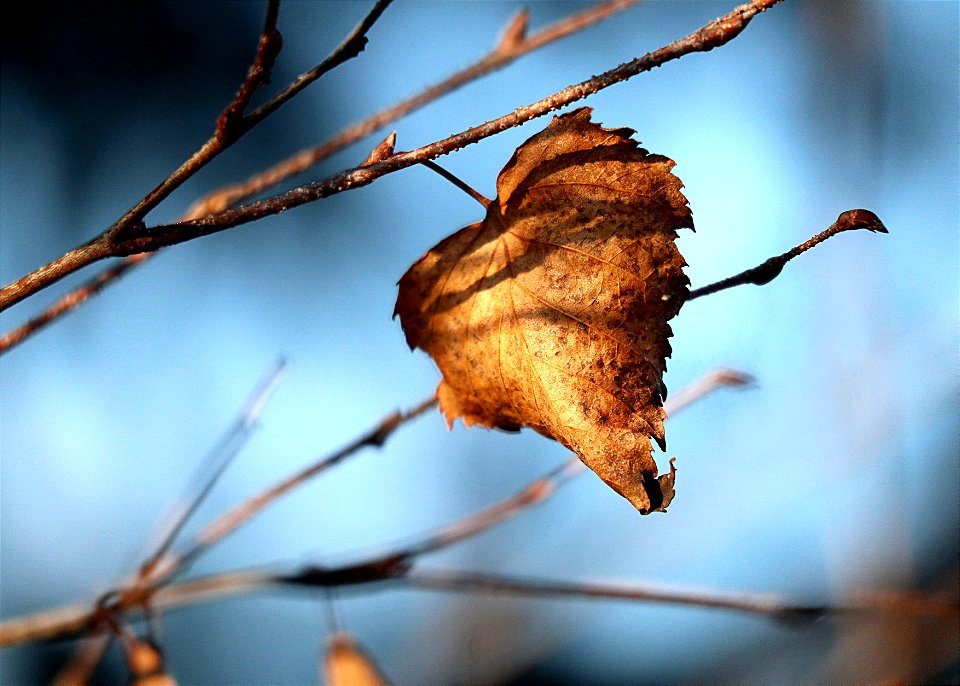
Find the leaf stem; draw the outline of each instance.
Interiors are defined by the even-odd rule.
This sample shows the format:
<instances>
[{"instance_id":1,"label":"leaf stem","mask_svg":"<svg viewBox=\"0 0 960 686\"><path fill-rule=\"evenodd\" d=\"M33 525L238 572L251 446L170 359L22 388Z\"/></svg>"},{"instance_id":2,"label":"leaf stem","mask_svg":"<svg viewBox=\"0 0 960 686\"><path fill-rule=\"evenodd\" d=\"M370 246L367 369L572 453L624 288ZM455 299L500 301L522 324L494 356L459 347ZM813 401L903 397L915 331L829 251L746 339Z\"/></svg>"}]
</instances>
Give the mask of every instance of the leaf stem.
<instances>
[{"instance_id":1,"label":"leaf stem","mask_svg":"<svg viewBox=\"0 0 960 686\"><path fill-rule=\"evenodd\" d=\"M438 174L471 197L486 208L493 202L474 189L461 179L455 175L431 160L425 160L420 163L431 170Z\"/></svg>"}]
</instances>

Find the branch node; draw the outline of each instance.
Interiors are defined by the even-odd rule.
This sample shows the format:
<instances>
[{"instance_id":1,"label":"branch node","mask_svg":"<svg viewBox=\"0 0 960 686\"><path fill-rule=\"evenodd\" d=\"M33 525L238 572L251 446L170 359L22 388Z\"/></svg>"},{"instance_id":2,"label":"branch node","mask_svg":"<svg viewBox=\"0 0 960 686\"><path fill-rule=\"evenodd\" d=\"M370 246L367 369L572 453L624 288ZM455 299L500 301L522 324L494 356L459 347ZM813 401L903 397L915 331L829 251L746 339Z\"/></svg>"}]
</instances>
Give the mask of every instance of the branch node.
<instances>
[{"instance_id":1,"label":"branch node","mask_svg":"<svg viewBox=\"0 0 960 686\"><path fill-rule=\"evenodd\" d=\"M368 156L358 167L368 166L381 161L393 155L397 137L396 131L393 131L374 148Z\"/></svg>"},{"instance_id":2,"label":"branch node","mask_svg":"<svg viewBox=\"0 0 960 686\"><path fill-rule=\"evenodd\" d=\"M498 54L509 54L513 52L523 45L526 40L530 13L528 8L523 8L513 15L506 26L498 41L495 51Z\"/></svg>"}]
</instances>

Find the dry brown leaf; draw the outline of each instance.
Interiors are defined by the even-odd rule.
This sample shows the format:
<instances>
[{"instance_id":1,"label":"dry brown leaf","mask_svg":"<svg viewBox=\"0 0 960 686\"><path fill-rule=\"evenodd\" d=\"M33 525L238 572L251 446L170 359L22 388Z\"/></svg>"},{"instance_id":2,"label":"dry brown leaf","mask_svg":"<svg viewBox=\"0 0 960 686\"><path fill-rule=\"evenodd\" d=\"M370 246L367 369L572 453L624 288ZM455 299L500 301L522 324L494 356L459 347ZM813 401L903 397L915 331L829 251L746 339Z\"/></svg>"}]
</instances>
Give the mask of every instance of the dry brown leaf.
<instances>
[{"instance_id":1,"label":"dry brown leaf","mask_svg":"<svg viewBox=\"0 0 960 686\"><path fill-rule=\"evenodd\" d=\"M589 107L554 118L548 127L519 147L498 177L498 198L489 205L485 221L463 228L427 252L400 280L397 308L410 348L421 347L434 358L443 376L437 395L445 418L514 431L526 425L572 449L592 470L643 513L665 509L673 494L673 471L658 478L649 436L664 447L663 374L670 351L668 322L684 303L689 282L681 269L686 265L675 244L676 229L694 226L679 179L671 174L674 161L639 148L630 129L605 129L591 121Z\"/></svg>"}]
</instances>

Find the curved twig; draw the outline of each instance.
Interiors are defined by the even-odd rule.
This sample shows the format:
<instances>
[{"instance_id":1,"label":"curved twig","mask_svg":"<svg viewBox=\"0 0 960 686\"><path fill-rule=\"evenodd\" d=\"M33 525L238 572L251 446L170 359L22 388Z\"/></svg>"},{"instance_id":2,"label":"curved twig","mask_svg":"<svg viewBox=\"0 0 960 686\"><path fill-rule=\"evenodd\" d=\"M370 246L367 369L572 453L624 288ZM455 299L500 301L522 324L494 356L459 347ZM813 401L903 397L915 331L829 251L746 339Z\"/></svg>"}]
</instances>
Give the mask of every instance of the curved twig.
<instances>
[{"instance_id":1,"label":"curved twig","mask_svg":"<svg viewBox=\"0 0 960 686\"><path fill-rule=\"evenodd\" d=\"M691 290L688 296L687 301L733 287L746 284L763 285L768 283L778 276L786 264L794 258L839 233L850 230L865 229L872 232L889 233L875 213L864 209L855 209L842 212L837 220L826 229L805 242L783 254L769 259L758 266L709 285Z\"/></svg>"}]
</instances>

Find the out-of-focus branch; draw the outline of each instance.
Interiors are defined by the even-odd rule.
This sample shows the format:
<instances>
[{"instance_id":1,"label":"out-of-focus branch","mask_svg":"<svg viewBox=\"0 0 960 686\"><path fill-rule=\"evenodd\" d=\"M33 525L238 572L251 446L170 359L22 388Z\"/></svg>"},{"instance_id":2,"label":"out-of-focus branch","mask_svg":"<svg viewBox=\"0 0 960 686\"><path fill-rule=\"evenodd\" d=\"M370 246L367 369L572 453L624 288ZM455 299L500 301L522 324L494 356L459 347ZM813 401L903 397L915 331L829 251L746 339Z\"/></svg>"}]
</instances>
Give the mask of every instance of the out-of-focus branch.
<instances>
[{"instance_id":1,"label":"out-of-focus branch","mask_svg":"<svg viewBox=\"0 0 960 686\"><path fill-rule=\"evenodd\" d=\"M437 399L431 396L406 412L391 414L368 432L332 455L322 459L242 503L202 529L184 552L156 561L156 569L152 575L153 580L168 578L185 567L198 555L224 538L277 499L367 446L381 446L397 428L436 406ZM392 559L398 556L405 559L449 545L487 529L548 498L569 479L586 470L578 458L572 457L546 475L529 484L516 494L504 501L442 529L429 537L421 539L409 549L391 552L387 557ZM680 390L675 397L664 404L669 416L720 387L742 385L749 380L748 376L734 370L713 370L691 385Z\"/></svg>"},{"instance_id":2,"label":"out-of-focus branch","mask_svg":"<svg viewBox=\"0 0 960 686\"><path fill-rule=\"evenodd\" d=\"M380 445L400 426L436 405L436 398L429 398L407 412L390 415L370 431L336 453L287 478L220 517L200 533L185 552L161 558L129 588L112 593L112 610L118 612L139 612L146 603L155 611L220 596L253 591L273 584L325 586L353 585L401 576L411 569L415 558L474 536L548 499L562 485L586 469L576 457L570 458L549 473L527 485L514 495L499 503L446 525L407 544L370 556L358 563L335 568L310 567L289 575L280 576L266 572L232 573L172 585L165 582L198 555L223 538L276 499L367 445ZM74 605L0 623L0 646L76 633L97 626L98 611L91 612L88 605ZM740 385L743 375L727 370L722 373L714 371L675 395L687 397L683 407L725 385ZM668 414L675 414L682 406L665 404Z\"/></svg>"},{"instance_id":3,"label":"out-of-focus branch","mask_svg":"<svg viewBox=\"0 0 960 686\"><path fill-rule=\"evenodd\" d=\"M198 478L192 485L193 491L184 496L177 505L153 551L142 566L141 573L146 575L159 560L165 556L176 537L189 519L206 497L229 465L244 447L259 423L263 410L278 384L286 363L281 359L251 394L238 418L204 460Z\"/></svg>"},{"instance_id":4,"label":"out-of-focus branch","mask_svg":"<svg viewBox=\"0 0 960 686\"><path fill-rule=\"evenodd\" d=\"M582 99L597 92L690 53L708 51L725 44L740 34L753 18L782 0L752 0L690 34L661 48L580 83L568 87L530 105L520 107L508 114L409 152L397 153L377 163L344 171L319 181L304 185L266 199L190 221L147 228L141 223L110 229L88 244L69 253L0 291L0 310L93 262L112 256L122 256L145 252L188 241L276 214L332 195L364 186L387 174L445 155Z\"/></svg>"},{"instance_id":5,"label":"out-of-focus branch","mask_svg":"<svg viewBox=\"0 0 960 686\"><path fill-rule=\"evenodd\" d=\"M244 182L219 189L196 202L179 221L187 221L225 210L236 203L260 193L305 170L392 122L473 81L504 67L526 54L588 27L642 0L610 0L561 20L530 36L525 36L528 13L523 11L515 15L492 51L476 62L417 94L345 129L335 137L314 148L306 149L259 173ZM134 267L147 260L153 253L139 253L125 257L61 298L37 316L0 337L0 355L16 346L47 325L74 309Z\"/></svg>"},{"instance_id":6,"label":"out-of-focus branch","mask_svg":"<svg viewBox=\"0 0 960 686\"><path fill-rule=\"evenodd\" d=\"M771 281L780 274L783 268L789 261L840 232L861 229L866 229L873 232L888 233L886 228L876 214L866 209L855 209L842 212L836 221L826 229L805 242L785 253L767 260L760 265L712 284L690 291L687 301L740 285L748 284L763 285Z\"/></svg>"},{"instance_id":7,"label":"out-of-focus branch","mask_svg":"<svg viewBox=\"0 0 960 686\"><path fill-rule=\"evenodd\" d=\"M719 368L710 372L691 384L670 395L664 404L664 409L667 415L671 416L680 410L702 398L720 387L741 387L748 386L754 383L753 377L737 370L723 368Z\"/></svg>"},{"instance_id":8,"label":"out-of-focus branch","mask_svg":"<svg viewBox=\"0 0 960 686\"><path fill-rule=\"evenodd\" d=\"M265 570L247 570L211 575L171 584L157 590L151 600L151 609L160 612L234 596L293 587L351 588L356 589L385 581L418 588L447 591L504 593L531 597L597 599L663 603L744 612L792 623L835 617L853 618L886 615L908 618L940 618L955 622L960 615L960 603L921 595L910 591L893 591L882 594L856 594L849 602L834 604L801 603L777 595L696 589L637 582L570 582L418 567L393 560L391 564L372 562L334 568L309 567L288 573ZM72 635L84 631L95 619L87 606L74 605L31 616L7 621L0 636L0 646ZM130 607L131 620L139 615L140 608Z\"/></svg>"},{"instance_id":9,"label":"out-of-focus branch","mask_svg":"<svg viewBox=\"0 0 960 686\"><path fill-rule=\"evenodd\" d=\"M891 614L903 616L953 618L960 617L960 604L920 597L912 593L892 593L882 596L859 596L850 603L837 605L799 603L777 595L661 587L652 584L593 582L569 582L447 570L433 570L416 568L400 577L403 584L422 588L460 592L467 591L511 594L531 597L560 598L564 597L643 601L737 611L793 622L827 617L866 614Z\"/></svg>"},{"instance_id":10,"label":"out-of-focus branch","mask_svg":"<svg viewBox=\"0 0 960 686\"><path fill-rule=\"evenodd\" d=\"M409 410L392 414L382 420L377 426L331 455L327 456L298 472L284 479L237 506L203 528L187 546L183 552L171 554L155 560L149 574L144 576L143 585L154 584L180 571L200 554L223 539L268 506L286 494L368 446L380 447L395 430L435 406L437 402L435 397L430 397Z\"/></svg>"},{"instance_id":11,"label":"out-of-focus branch","mask_svg":"<svg viewBox=\"0 0 960 686\"><path fill-rule=\"evenodd\" d=\"M53 681L53 686L87 686L94 671L110 645L112 636L103 629L92 633L84 638L69 660L61 669Z\"/></svg>"},{"instance_id":12,"label":"out-of-focus branch","mask_svg":"<svg viewBox=\"0 0 960 686\"><path fill-rule=\"evenodd\" d=\"M176 170L119 219L94 239L0 289L0 312L72 273L105 257L129 255L142 251L116 252L116 246L130 233L137 235L144 226L143 218L171 193L273 111L323 74L360 53L366 41L364 34L369 30L392 0L379 0L358 27L316 68L301 76L277 96L249 115L243 114L257 89L268 81L273 64L282 47L282 38L276 26L280 0L270 0L256 55L236 96L218 118L214 134Z\"/></svg>"}]
</instances>

